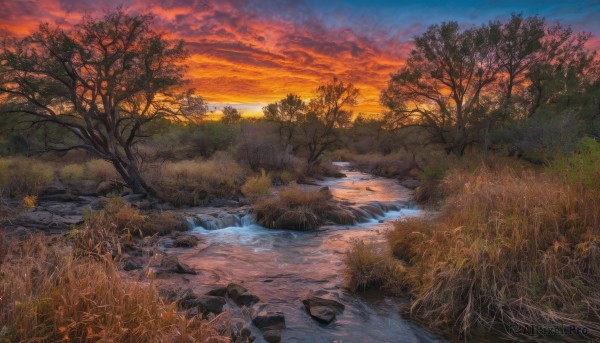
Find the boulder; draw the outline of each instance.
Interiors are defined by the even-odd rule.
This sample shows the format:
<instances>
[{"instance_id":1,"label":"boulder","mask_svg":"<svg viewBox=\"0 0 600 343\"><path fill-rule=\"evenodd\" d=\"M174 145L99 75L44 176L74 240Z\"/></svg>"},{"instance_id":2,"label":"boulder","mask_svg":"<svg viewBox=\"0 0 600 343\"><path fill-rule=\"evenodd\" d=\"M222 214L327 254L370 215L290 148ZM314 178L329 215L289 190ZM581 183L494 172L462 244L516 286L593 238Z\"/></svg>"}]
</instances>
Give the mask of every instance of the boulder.
<instances>
[{"instance_id":1,"label":"boulder","mask_svg":"<svg viewBox=\"0 0 600 343\"><path fill-rule=\"evenodd\" d=\"M197 274L197 272L187 265L181 262L174 256L165 256L160 262L158 266L163 272L170 272L184 274Z\"/></svg>"},{"instance_id":2,"label":"boulder","mask_svg":"<svg viewBox=\"0 0 600 343\"><path fill-rule=\"evenodd\" d=\"M227 287L218 287L220 288L216 288L207 292L206 295L217 296L224 297L227 293Z\"/></svg>"},{"instance_id":3,"label":"boulder","mask_svg":"<svg viewBox=\"0 0 600 343\"><path fill-rule=\"evenodd\" d=\"M263 332L263 338L269 343L280 343L281 341L281 330L268 330Z\"/></svg>"},{"instance_id":4,"label":"boulder","mask_svg":"<svg viewBox=\"0 0 600 343\"><path fill-rule=\"evenodd\" d=\"M401 181L400 184L405 187L412 190L417 188L421 183L419 180L412 178L408 178Z\"/></svg>"},{"instance_id":5,"label":"boulder","mask_svg":"<svg viewBox=\"0 0 600 343\"><path fill-rule=\"evenodd\" d=\"M315 296L311 296L303 300L303 303L311 317L316 320L322 323L329 323L336 319L336 314L344 310L345 306L337 301L323 298Z\"/></svg>"},{"instance_id":6,"label":"boulder","mask_svg":"<svg viewBox=\"0 0 600 343\"><path fill-rule=\"evenodd\" d=\"M130 271L135 270L142 269L142 266L139 264L133 261L129 260L127 260L124 265L123 269L126 271Z\"/></svg>"},{"instance_id":7,"label":"boulder","mask_svg":"<svg viewBox=\"0 0 600 343\"><path fill-rule=\"evenodd\" d=\"M283 313L278 311L270 311L262 310L256 314L253 318L253 324L263 332L271 330L276 330L285 328L285 318Z\"/></svg>"},{"instance_id":8,"label":"boulder","mask_svg":"<svg viewBox=\"0 0 600 343\"><path fill-rule=\"evenodd\" d=\"M204 314L213 313L217 314L221 313L226 302L223 297L206 295L196 297L195 296L191 297L189 296L179 300L178 305L180 309L190 309L196 307Z\"/></svg>"},{"instance_id":9,"label":"boulder","mask_svg":"<svg viewBox=\"0 0 600 343\"><path fill-rule=\"evenodd\" d=\"M249 307L261 300L256 296L252 294L244 287L238 284L230 283L227 287L227 295L239 306L245 306Z\"/></svg>"}]
</instances>

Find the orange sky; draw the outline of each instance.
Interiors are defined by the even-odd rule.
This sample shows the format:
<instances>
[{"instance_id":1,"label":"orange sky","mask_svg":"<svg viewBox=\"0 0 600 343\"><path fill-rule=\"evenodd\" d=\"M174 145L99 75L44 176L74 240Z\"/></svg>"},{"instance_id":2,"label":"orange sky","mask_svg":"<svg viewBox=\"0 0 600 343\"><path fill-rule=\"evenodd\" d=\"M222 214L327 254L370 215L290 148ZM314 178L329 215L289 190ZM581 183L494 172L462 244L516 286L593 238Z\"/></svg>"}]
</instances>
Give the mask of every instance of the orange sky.
<instances>
[{"instance_id":1,"label":"orange sky","mask_svg":"<svg viewBox=\"0 0 600 343\"><path fill-rule=\"evenodd\" d=\"M189 0L142 1L104 0L35 0L1 1L3 13L0 13L0 35L23 36L32 32L42 20L67 26L79 22L83 13L96 15L122 4L131 12L149 11L155 14L157 28L176 38L184 39L191 54L188 61L190 78L193 88L211 104L210 110L231 104L248 114L262 113L261 108L267 103L281 99L290 91L308 99L317 86L335 75L345 81L353 82L361 91L360 102L354 112L377 113L381 110L378 101L380 91L386 86L390 74L398 70L412 45L412 37L428 26L424 22L441 22L444 18L430 18L431 8L424 7L420 15L423 23L414 18L411 23L398 19L393 24L379 25L385 16L372 17L362 13L360 8L354 8L351 16L344 16L334 9L318 8L299 0L289 1L251 2L240 0L215 1Z\"/></svg>"}]
</instances>

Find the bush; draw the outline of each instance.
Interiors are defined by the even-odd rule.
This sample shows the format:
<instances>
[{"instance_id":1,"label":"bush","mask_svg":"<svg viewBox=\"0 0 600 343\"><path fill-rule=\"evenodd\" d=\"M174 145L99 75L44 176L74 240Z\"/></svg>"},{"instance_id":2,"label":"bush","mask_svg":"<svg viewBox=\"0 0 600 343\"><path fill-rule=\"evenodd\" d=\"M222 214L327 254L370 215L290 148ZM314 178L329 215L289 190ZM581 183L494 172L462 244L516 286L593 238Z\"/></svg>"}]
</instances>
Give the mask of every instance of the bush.
<instances>
[{"instance_id":1,"label":"bush","mask_svg":"<svg viewBox=\"0 0 600 343\"><path fill-rule=\"evenodd\" d=\"M235 197L245 176L246 172L240 165L228 156L216 154L209 160L190 160L175 162L167 162L160 166L152 166L149 173L151 182L155 187L162 198L176 205L200 205L205 204L212 198L230 198Z\"/></svg>"},{"instance_id":2,"label":"bush","mask_svg":"<svg viewBox=\"0 0 600 343\"><path fill-rule=\"evenodd\" d=\"M373 243L366 243L358 240L346 254L345 260L346 266L346 272L348 276L350 288L355 291L360 290L365 290L372 287L381 287L395 294L401 294L405 289L405 277L406 271L402 263L392 258L387 251L383 250Z\"/></svg>"},{"instance_id":3,"label":"bush","mask_svg":"<svg viewBox=\"0 0 600 343\"><path fill-rule=\"evenodd\" d=\"M0 195L6 195L13 198L28 195L36 195L45 186L52 182L54 177L54 168L47 163L33 159L19 158L4 158L0 159Z\"/></svg>"},{"instance_id":4,"label":"bush","mask_svg":"<svg viewBox=\"0 0 600 343\"><path fill-rule=\"evenodd\" d=\"M261 175L249 178L246 182L242 185L241 190L244 195L245 196L250 199L257 199L269 195L272 184L271 180L264 170L261 170Z\"/></svg>"},{"instance_id":5,"label":"bush","mask_svg":"<svg viewBox=\"0 0 600 343\"><path fill-rule=\"evenodd\" d=\"M107 161L98 159L93 159L85 162L84 167L85 173L85 177L90 179L100 181L104 180L119 179L120 177L116 171L111 163Z\"/></svg>"},{"instance_id":6,"label":"bush","mask_svg":"<svg viewBox=\"0 0 600 343\"><path fill-rule=\"evenodd\" d=\"M202 321L195 317L188 319L177 311L174 305L167 305L162 301L153 285L144 285L127 279L118 272L111 259L78 258L71 254L68 246L62 242L51 246L38 235L13 247L0 264L0 320L3 324L2 339L14 342L102 341L123 342L229 342L229 338L221 334L217 329L225 319L223 315L211 321Z\"/></svg>"},{"instance_id":7,"label":"bush","mask_svg":"<svg viewBox=\"0 0 600 343\"><path fill-rule=\"evenodd\" d=\"M600 190L600 144L595 139L589 138L583 138L578 144L576 152L568 156L563 155L550 163L548 168L551 173L557 175L569 183L577 187L581 190L591 190L593 189Z\"/></svg>"},{"instance_id":8,"label":"bush","mask_svg":"<svg viewBox=\"0 0 600 343\"><path fill-rule=\"evenodd\" d=\"M74 183L82 180L86 178L85 168L83 164L69 164L62 167L59 171L59 177L62 182L69 183Z\"/></svg>"}]
</instances>

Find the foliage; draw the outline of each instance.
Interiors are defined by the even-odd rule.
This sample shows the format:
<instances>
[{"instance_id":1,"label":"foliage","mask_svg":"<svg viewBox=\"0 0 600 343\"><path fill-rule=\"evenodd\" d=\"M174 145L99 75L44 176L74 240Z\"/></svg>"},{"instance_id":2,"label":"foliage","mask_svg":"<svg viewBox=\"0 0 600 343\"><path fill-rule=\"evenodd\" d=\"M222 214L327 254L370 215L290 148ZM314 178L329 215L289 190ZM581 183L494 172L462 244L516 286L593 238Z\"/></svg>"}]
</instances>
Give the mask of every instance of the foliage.
<instances>
[{"instance_id":1,"label":"foliage","mask_svg":"<svg viewBox=\"0 0 600 343\"><path fill-rule=\"evenodd\" d=\"M111 162L124 180L134 192L153 194L153 189L144 181L139 172L139 158L134 147L141 137L147 134L144 129L148 123L164 118L177 119L198 117L206 112L205 103L190 91L186 93L175 93L176 89L181 85L185 68L183 62L186 56L182 42L171 42L162 35L152 30L152 15L130 15L119 9L105 15L101 20L85 16L80 24L67 31L44 24L35 33L21 40L7 40L0 54L3 71L0 78L0 92L10 95L3 112L21 115L25 119L57 125L68 131L70 135L78 139L80 143L70 146L60 145L51 148L63 150L83 149L100 158Z\"/></svg>"},{"instance_id":2,"label":"foliage","mask_svg":"<svg viewBox=\"0 0 600 343\"><path fill-rule=\"evenodd\" d=\"M563 155L551 162L548 168L550 172L562 178L569 183L584 191L592 192L595 191L600 191L600 144L593 138L586 137L580 140L576 152L569 155Z\"/></svg>"},{"instance_id":3,"label":"foliage","mask_svg":"<svg viewBox=\"0 0 600 343\"><path fill-rule=\"evenodd\" d=\"M264 170L261 170L261 174L250 178L242 185L241 190L244 195L248 198L253 199L257 199L269 195L272 184L271 178L267 174Z\"/></svg>"},{"instance_id":4,"label":"foliage","mask_svg":"<svg viewBox=\"0 0 600 343\"><path fill-rule=\"evenodd\" d=\"M231 106L225 106L222 111L223 114L221 120L224 123L228 124L232 124L240 121L241 117L241 115L237 109Z\"/></svg>"},{"instance_id":5,"label":"foliage","mask_svg":"<svg viewBox=\"0 0 600 343\"><path fill-rule=\"evenodd\" d=\"M41 189L52 181L54 177L54 168L49 164L45 162L37 160L18 157L12 158L4 158L0 159L0 195L5 195L11 197L17 197L27 195L36 195Z\"/></svg>"}]
</instances>

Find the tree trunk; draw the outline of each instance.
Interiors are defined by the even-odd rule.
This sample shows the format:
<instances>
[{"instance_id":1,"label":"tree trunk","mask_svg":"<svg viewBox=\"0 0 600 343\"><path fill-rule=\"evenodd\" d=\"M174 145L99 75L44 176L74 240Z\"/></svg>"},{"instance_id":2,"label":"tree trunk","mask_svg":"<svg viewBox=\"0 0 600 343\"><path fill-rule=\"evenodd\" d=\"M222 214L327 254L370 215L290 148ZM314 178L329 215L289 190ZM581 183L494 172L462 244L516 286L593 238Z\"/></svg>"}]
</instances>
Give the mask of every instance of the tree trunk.
<instances>
[{"instance_id":1,"label":"tree trunk","mask_svg":"<svg viewBox=\"0 0 600 343\"><path fill-rule=\"evenodd\" d=\"M147 184L139 172L137 167L134 162L129 162L129 165L125 165L119 158L116 157L110 161L129 188L131 189L133 193L140 194L145 194L149 196L156 196L156 191L151 187Z\"/></svg>"}]
</instances>

